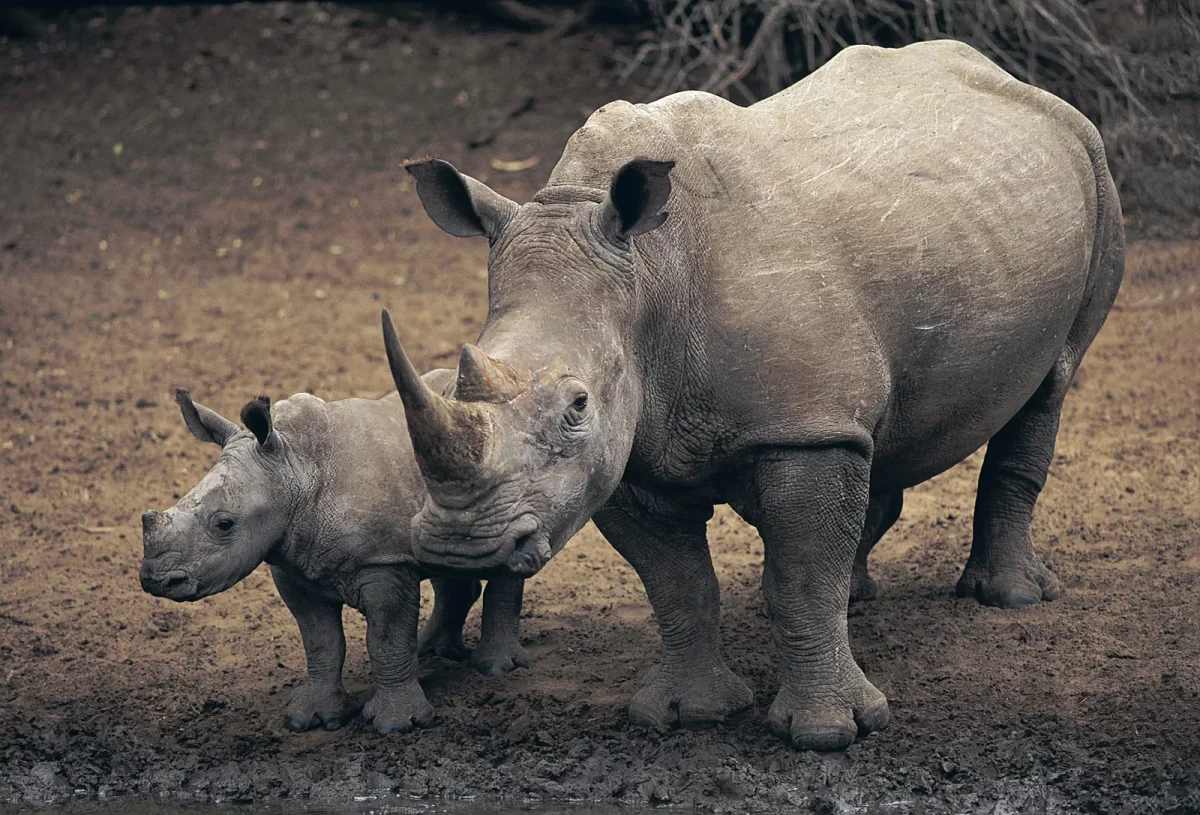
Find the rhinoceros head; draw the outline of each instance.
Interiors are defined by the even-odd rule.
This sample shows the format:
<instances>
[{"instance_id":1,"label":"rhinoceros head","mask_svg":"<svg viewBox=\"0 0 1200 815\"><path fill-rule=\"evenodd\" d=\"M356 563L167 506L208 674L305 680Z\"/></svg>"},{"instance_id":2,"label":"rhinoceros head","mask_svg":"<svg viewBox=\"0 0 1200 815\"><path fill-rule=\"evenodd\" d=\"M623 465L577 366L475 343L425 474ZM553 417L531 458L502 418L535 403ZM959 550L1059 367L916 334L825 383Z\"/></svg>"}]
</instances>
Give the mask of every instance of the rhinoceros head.
<instances>
[{"instance_id":1,"label":"rhinoceros head","mask_svg":"<svg viewBox=\"0 0 1200 815\"><path fill-rule=\"evenodd\" d=\"M413 521L414 555L430 569L455 572L485 572L505 568L522 576L536 573L609 497L623 475L643 401L632 339L640 291L630 238L663 224L670 187L668 162L632 161L614 175L609 190L548 187L528 205L519 206L439 160L409 166L425 209L439 226L457 236L487 235L492 248L489 264L489 314L478 344L463 346L454 383L443 396L421 382L384 311L385 345L395 384L404 402L413 447L428 488L426 502Z\"/></svg>"},{"instance_id":2,"label":"rhinoceros head","mask_svg":"<svg viewBox=\"0 0 1200 815\"><path fill-rule=\"evenodd\" d=\"M285 535L289 521L290 465L283 441L272 425L269 402L264 396L251 402L241 412L249 433L210 409L193 402L186 390L175 393L187 427L197 439L222 446L218 462L175 506L164 512L149 510L142 515L144 554L140 575L142 587L148 593L178 601L190 601L224 591L251 573Z\"/></svg>"}]
</instances>

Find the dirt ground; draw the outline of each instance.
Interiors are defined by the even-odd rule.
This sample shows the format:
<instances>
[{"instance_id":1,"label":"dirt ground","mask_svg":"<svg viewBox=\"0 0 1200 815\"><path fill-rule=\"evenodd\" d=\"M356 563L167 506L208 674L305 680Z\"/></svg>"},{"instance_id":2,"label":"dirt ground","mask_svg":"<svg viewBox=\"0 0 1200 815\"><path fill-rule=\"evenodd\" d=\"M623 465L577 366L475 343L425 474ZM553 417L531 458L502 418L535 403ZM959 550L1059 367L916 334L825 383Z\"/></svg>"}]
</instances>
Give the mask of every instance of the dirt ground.
<instances>
[{"instance_id":1,"label":"dirt ground","mask_svg":"<svg viewBox=\"0 0 1200 815\"><path fill-rule=\"evenodd\" d=\"M730 664L755 689L756 707L713 731L662 735L630 730L624 706L657 655L658 634L638 578L590 526L527 587L523 637L536 665L503 678L484 678L451 661L424 662L423 683L439 717L432 730L383 738L358 723L339 732L296 735L283 730L282 707L305 665L298 635L264 568L227 593L185 606L143 595L138 584L141 511L169 506L211 466L215 453L188 435L170 395L176 385L229 416L254 394L378 395L391 388L377 325L380 306L391 308L420 367L452 364L460 342L474 340L485 312L486 245L445 236L428 221L399 165L406 157L435 152L521 201L543 181L571 131L600 103L637 92L614 82L606 33L579 35L548 49L539 39L400 7L391 20L361 10L285 5L141 11L64 26L40 41L0 45L0 679L0 803L31 805L93 794L238 801L307 796L337 801L388 790L409 796L576 799L746 810L913 812L1197 812L1200 793L1200 243L1135 240L1117 309L1086 359L1065 411L1057 456L1034 522L1036 544L1065 585L1061 600L1022 611L997 611L951 595L967 553L978 455L911 493L902 518L873 555L881 597L851 610L851 639L861 666L892 702L892 727L838 755L796 754L762 725L778 681L760 591L761 541L726 508L711 523L711 541L724 598L723 641ZM361 617L348 612L348 687L370 689ZM531 94L535 102L476 150L467 143ZM505 173L490 163L537 158L531 170Z\"/></svg>"}]
</instances>

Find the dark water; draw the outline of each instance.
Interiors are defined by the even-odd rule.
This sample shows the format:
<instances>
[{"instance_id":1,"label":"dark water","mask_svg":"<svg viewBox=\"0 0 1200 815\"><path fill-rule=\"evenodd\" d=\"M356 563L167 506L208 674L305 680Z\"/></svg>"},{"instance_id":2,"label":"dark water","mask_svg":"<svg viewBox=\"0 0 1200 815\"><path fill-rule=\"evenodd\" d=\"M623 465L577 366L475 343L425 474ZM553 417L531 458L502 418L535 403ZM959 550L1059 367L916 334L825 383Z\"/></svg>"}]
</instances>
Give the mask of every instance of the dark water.
<instances>
[{"instance_id":1,"label":"dark water","mask_svg":"<svg viewBox=\"0 0 1200 815\"><path fill-rule=\"evenodd\" d=\"M244 815L264 813L268 815L289 815L294 812L303 815L507 815L511 813L529 813L533 815L627 815L649 811L641 807L621 807L605 804L549 804L537 802L465 801L428 801L391 797L374 798L345 803L289 799L249 804L197 804L118 797L103 801L80 801L48 809L7 809L0 804L0 813L37 812L70 815L230 815Z\"/></svg>"}]
</instances>

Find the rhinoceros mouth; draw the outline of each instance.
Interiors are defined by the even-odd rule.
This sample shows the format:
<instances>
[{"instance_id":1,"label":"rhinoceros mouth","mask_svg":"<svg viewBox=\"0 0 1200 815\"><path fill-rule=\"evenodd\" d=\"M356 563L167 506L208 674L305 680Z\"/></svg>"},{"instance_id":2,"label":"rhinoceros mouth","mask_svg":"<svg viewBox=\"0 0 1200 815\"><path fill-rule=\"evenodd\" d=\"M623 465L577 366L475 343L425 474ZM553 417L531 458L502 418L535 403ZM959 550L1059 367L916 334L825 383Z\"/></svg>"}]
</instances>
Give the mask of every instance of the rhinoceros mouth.
<instances>
[{"instance_id":1,"label":"rhinoceros mouth","mask_svg":"<svg viewBox=\"0 0 1200 815\"><path fill-rule=\"evenodd\" d=\"M532 513L524 513L508 524L500 534L490 537L441 536L435 522L427 517L418 526L419 531L413 543L413 553L417 560L432 572L458 574L499 573L507 568L522 574L537 561L524 554L529 551L530 541L540 537L541 524ZM540 563L528 573L537 571ZM515 562L520 569L512 569Z\"/></svg>"},{"instance_id":2,"label":"rhinoceros mouth","mask_svg":"<svg viewBox=\"0 0 1200 815\"><path fill-rule=\"evenodd\" d=\"M145 570L141 576L141 583L144 591L154 596L161 597L179 602L200 599L202 595L199 589L198 581L185 571L179 569L175 569L162 574L155 574Z\"/></svg>"},{"instance_id":3,"label":"rhinoceros mouth","mask_svg":"<svg viewBox=\"0 0 1200 815\"><path fill-rule=\"evenodd\" d=\"M534 575L548 562L552 555L549 536L539 529L525 535L516 541L507 563L508 570L514 574L524 577L528 577Z\"/></svg>"}]
</instances>

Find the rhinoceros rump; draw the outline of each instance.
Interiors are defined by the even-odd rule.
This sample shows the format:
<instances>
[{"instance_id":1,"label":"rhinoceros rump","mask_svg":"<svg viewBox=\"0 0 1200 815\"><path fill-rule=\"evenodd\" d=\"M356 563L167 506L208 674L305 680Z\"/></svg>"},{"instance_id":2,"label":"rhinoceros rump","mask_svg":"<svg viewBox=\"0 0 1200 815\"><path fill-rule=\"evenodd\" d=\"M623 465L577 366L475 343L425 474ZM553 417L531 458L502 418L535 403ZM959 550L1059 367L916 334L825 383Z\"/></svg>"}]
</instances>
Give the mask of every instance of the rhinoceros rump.
<instances>
[{"instance_id":1,"label":"rhinoceros rump","mask_svg":"<svg viewBox=\"0 0 1200 815\"><path fill-rule=\"evenodd\" d=\"M987 442L977 498L972 551L957 591L1003 607L1054 599L1059 585L1031 548L1028 525L1052 456L1061 405L1075 371L1116 296L1123 270L1123 229L1119 203L1096 129L1069 104L1012 78L966 45L942 41L896 49L851 47L800 84L746 109L704 93L680 93L645 106L616 102L597 111L571 139L546 188L521 207L436 159L409 166L431 219L454 235L486 235L490 241L489 314L477 345L464 347L455 387L443 398L419 382L393 334L388 355L402 399L429 496L414 520L414 553L426 562L452 568L506 565L521 576L536 572L590 516L641 576L661 626L663 657L631 703L631 721L655 727L705 724L751 704L751 692L725 665L718 647L719 592L704 534L714 503L726 502L760 531L765 551L763 586L780 660L781 688L768 713L770 726L797 747L831 750L888 723L888 705L850 656L845 613L854 574L858 594L871 594L865 555L898 516L903 490L951 467Z\"/></svg>"},{"instance_id":2,"label":"rhinoceros rump","mask_svg":"<svg viewBox=\"0 0 1200 815\"><path fill-rule=\"evenodd\" d=\"M297 621L307 658L307 680L292 695L284 720L288 729L339 728L355 712L341 679L345 650L341 608L349 604L367 617L367 644L378 689L363 713L383 733L430 724L434 714L416 679L418 651L463 660L462 625L481 588L474 578L434 578L435 600L432 617L417 637L421 569L409 547L411 519L423 502L425 489L408 442L402 403L394 394L378 400L350 399L328 402L304 393L270 406L264 398L249 403L242 413L248 432L179 391L177 397L187 426L198 439L222 446L221 457L207 475L170 510L143 514L144 557L140 578L146 592L177 601L192 601L226 590L267 561L279 594ZM530 663L517 638L524 580L507 574L489 581L484 595L483 636L469 658L478 670L493 675ZM423 380L441 388L451 372L433 371Z\"/></svg>"}]
</instances>

